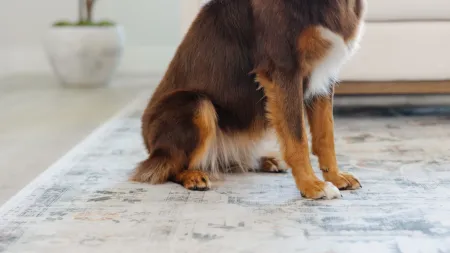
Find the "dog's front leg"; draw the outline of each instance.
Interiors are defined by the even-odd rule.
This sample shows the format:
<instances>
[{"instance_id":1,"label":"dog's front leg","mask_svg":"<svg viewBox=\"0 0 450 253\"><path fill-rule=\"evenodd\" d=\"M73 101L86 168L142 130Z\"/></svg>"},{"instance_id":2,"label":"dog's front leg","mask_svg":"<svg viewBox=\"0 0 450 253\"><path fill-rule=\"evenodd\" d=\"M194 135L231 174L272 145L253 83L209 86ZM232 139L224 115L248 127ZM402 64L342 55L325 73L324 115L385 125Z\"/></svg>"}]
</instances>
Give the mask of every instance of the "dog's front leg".
<instances>
[{"instance_id":1,"label":"dog's front leg","mask_svg":"<svg viewBox=\"0 0 450 253\"><path fill-rule=\"evenodd\" d=\"M320 169L322 170L324 179L332 183L341 190L353 189L357 189L361 187L359 180L354 176L349 173L341 172L338 167L336 159L334 137L334 131L333 108L332 102L333 94L329 94L331 95L312 98L313 99L307 103L306 109L312 137L312 152L318 157Z\"/></svg>"},{"instance_id":2,"label":"dog's front leg","mask_svg":"<svg viewBox=\"0 0 450 253\"><path fill-rule=\"evenodd\" d=\"M284 160L290 166L298 188L304 197L311 199L319 199L323 198L328 199L339 198L341 195L338 189L331 183L320 180L315 174L310 163L308 143L305 127L304 109L303 100L303 90L301 78L297 78L296 75L292 75L280 73L270 73L272 74L270 79L262 73L258 73L258 81L264 88L267 99L267 110L269 120L276 131Z\"/></svg>"}]
</instances>

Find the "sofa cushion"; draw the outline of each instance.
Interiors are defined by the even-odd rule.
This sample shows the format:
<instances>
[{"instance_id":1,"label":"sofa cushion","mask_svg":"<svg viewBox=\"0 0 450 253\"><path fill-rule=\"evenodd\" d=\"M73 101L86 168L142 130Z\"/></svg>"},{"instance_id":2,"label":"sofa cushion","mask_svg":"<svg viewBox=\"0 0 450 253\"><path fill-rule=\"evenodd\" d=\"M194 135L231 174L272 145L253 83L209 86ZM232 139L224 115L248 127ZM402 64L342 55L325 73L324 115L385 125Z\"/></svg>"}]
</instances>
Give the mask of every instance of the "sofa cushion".
<instances>
[{"instance_id":1,"label":"sofa cushion","mask_svg":"<svg viewBox=\"0 0 450 253\"><path fill-rule=\"evenodd\" d=\"M362 40L360 49L350 60L344 67L340 75L340 79L344 81L413 81L420 80L425 81L446 80L450 80L450 63L449 65L450 54L450 22L377 22L366 24L366 30Z\"/></svg>"},{"instance_id":2,"label":"sofa cushion","mask_svg":"<svg viewBox=\"0 0 450 253\"><path fill-rule=\"evenodd\" d=\"M402 21L419 20L450 20L450 0L367 0L368 6L367 21L389 21L398 20Z\"/></svg>"}]
</instances>

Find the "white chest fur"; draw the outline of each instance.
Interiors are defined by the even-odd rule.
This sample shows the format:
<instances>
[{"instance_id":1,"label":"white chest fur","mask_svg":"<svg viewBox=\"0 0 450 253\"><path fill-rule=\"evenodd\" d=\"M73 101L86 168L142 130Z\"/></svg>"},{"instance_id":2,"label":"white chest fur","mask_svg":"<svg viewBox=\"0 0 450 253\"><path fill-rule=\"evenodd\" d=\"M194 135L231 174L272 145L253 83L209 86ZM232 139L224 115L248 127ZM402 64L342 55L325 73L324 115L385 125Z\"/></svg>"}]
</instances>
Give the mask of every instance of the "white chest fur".
<instances>
[{"instance_id":1,"label":"white chest fur","mask_svg":"<svg viewBox=\"0 0 450 253\"><path fill-rule=\"evenodd\" d=\"M323 27L318 28L320 31L322 38L331 43L331 47L324 58L321 61L314 69L311 74L308 87L303 98L307 100L313 97L320 96L325 96L329 94L332 86L337 82L338 76L342 66L352 55L358 48L359 42L362 36L363 26L363 22L359 26L358 33L353 40L346 43L342 37L328 29Z\"/></svg>"}]
</instances>

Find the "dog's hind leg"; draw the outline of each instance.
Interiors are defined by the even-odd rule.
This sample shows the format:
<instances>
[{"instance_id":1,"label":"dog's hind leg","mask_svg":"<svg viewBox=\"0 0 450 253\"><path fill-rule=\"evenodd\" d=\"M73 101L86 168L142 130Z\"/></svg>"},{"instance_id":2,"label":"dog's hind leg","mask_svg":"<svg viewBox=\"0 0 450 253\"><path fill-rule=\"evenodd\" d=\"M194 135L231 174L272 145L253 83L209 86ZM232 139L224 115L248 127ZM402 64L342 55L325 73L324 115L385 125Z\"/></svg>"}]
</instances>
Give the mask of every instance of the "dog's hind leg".
<instances>
[{"instance_id":1,"label":"dog's hind leg","mask_svg":"<svg viewBox=\"0 0 450 253\"><path fill-rule=\"evenodd\" d=\"M198 170L197 166L201 161L208 147L216 134L217 119L215 110L209 99L202 95L195 92L187 91L176 91L161 98L157 101L150 104L143 116L142 120L143 124L142 128L142 132L147 149L148 149L149 157L138 165L133 174L131 180L153 184L160 184L169 181L173 181L182 185L186 188L192 190L207 190L212 186L206 172Z\"/></svg>"}]
</instances>

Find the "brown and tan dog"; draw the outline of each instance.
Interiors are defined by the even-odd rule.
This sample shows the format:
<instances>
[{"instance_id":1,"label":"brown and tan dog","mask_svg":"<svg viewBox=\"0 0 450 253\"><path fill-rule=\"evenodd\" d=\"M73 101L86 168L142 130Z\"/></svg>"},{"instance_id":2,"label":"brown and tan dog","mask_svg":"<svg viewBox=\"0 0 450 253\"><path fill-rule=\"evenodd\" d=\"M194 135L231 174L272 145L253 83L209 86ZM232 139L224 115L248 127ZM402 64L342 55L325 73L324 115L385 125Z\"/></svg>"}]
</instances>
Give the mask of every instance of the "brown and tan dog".
<instances>
[{"instance_id":1,"label":"brown and tan dog","mask_svg":"<svg viewBox=\"0 0 450 253\"><path fill-rule=\"evenodd\" d=\"M286 170L281 166L284 162L291 168L298 188L304 197L313 199L341 197L340 190L361 188L358 178L339 170L335 155L332 105L333 87L341 66L355 50L362 31L365 6L365 0L212 0L202 8L179 47L166 73L152 97L142 118L142 134L150 156L136 168L131 180L156 184L173 181L191 190L208 190L211 186L209 175L235 168L245 171L258 167L264 171L277 172ZM312 153L317 155L325 181L320 180L314 173L310 163L305 114L308 118L312 137ZM274 132L279 144L279 155L271 150L264 150L261 143Z\"/></svg>"}]
</instances>

